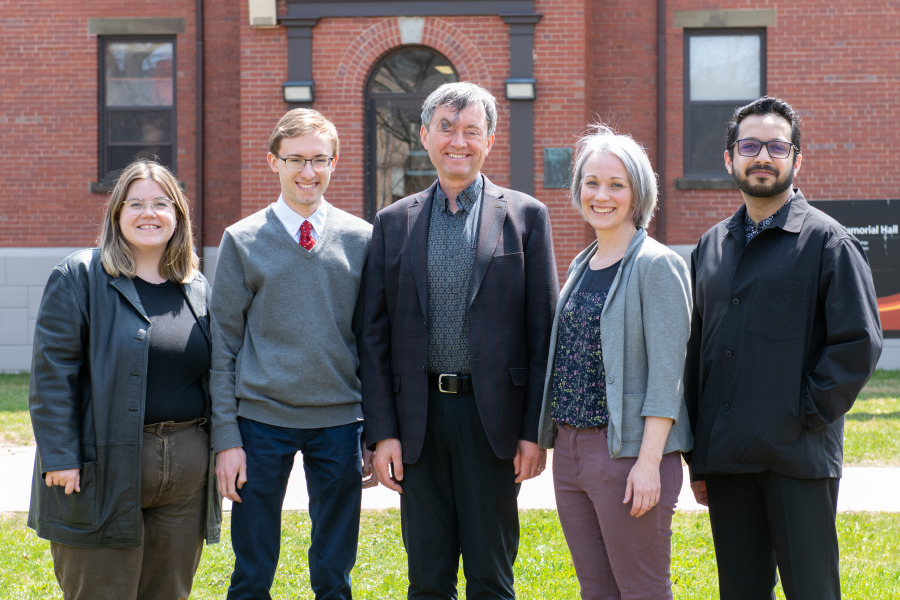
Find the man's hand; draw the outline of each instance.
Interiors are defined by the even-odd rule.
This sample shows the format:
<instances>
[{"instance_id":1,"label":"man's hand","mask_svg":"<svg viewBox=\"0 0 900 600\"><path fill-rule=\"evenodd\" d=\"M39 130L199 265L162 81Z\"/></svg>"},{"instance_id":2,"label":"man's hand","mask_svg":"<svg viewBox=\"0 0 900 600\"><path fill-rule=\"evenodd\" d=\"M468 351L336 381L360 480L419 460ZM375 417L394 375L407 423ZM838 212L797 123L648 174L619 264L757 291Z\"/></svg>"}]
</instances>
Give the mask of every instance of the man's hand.
<instances>
[{"instance_id":1,"label":"man's hand","mask_svg":"<svg viewBox=\"0 0 900 600\"><path fill-rule=\"evenodd\" d=\"M536 443L524 440L519 440L516 455L514 459L514 468L516 477L515 482L519 483L536 476L543 472L546 462L546 450L539 447Z\"/></svg>"},{"instance_id":2,"label":"man's hand","mask_svg":"<svg viewBox=\"0 0 900 600\"><path fill-rule=\"evenodd\" d=\"M690 485L692 490L694 494L695 500L700 504L704 506L708 506L707 490L705 481L701 480L699 481L692 481Z\"/></svg>"},{"instance_id":3,"label":"man's hand","mask_svg":"<svg viewBox=\"0 0 900 600\"><path fill-rule=\"evenodd\" d=\"M80 492L80 469L68 469L66 470L52 471L45 473L45 484L49 487L56 485L65 487L65 494L70 495L74 492Z\"/></svg>"},{"instance_id":4,"label":"man's hand","mask_svg":"<svg viewBox=\"0 0 900 600\"><path fill-rule=\"evenodd\" d=\"M402 493L402 487L400 483L403 478L402 449L400 440L396 438L387 438L377 442L372 462L377 480L391 490Z\"/></svg>"},{"instance_id":5,"label":"man's hand","mask_svg":"<svg viewBox=\"0 0 900 600\"><path fill-rule=\"evenodd\" d=\"M363 489L377 486L379 481L377 476L373 469L373 459L374 453L363 446L362 453L362 472L363 476L362 485Z\"/></svg>"},{"instance_id":6,"label":"man's hand","mask_svg":"<svg viewBox=\"0 0 900 600\"><path fill-rule=\"evenodd\" d=\"M236 502L242 501L237 491L242 488L247 481L246 466L246 456L242 447L234 447L217 453L215 471L219 493L224 497Z\"/></svg>"}]
</instances>

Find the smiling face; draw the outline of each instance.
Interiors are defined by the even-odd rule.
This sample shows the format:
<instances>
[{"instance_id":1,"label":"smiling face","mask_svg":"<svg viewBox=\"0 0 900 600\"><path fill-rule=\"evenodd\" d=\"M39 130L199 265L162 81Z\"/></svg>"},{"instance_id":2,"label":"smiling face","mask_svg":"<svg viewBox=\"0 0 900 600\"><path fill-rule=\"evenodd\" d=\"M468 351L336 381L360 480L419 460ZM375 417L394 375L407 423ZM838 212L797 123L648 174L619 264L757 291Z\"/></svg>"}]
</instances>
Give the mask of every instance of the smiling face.
<instances>
[{"instance_id":1,"label":"smiling face","mask_svg":"<svg viewBox=\"0 0 900 600\"><path fill-rule=\"evenodd\" d=\"M285 162L272 153L268 153L267 159L272 171L278 174L281 186L281 194L288 206L297 213L306 218L312 215L321 205L325 191L329 184L331 175L337 163L338 157L334 155L332 142L322 133L315 132L304 135L281 139L278 155L284 158L294 157L307 159L334 157L333 164L322 171L315 171L308 160L302 171L289 171Z\"/></svg>"},{"instance_id":2,"label":"smiling face","mask_svg":"<svg viewBox=\"0 0 900 600\"><path fill-rule=\"evenodd\" d=\"M762 199L774 198L784 195L786 200L791 191L794 176L800 171L801 155L792 150L790 155L784 159L772 158L764 145L756 157L741 156L735 146L725 152L726 169L731 173L738 187L746 197ZM769 113L764 115L750 115L740 122L736 139L750 139L766 142L778 140L791 144L791 125L787 120L779 115Z\"/></svg>"},{"instance_id":3,"label":"smiling face","mask_svg":"<svg viewBox=\"0 0 900 600\"><path fill-rule=\"evenodd\" d=\"M173 204L163 209L153 210L146 201L168 197L158 182L148 179L137 179L130 184L119 212L118 223L123 236L135 256L161 256L174 233L177 222L176 210ZM138 198L145 200L140 210L133 210L128 207L130 201Z\"/></svg>"},{"instance_id":4,"label":"smiling face","mask_svg":"<svg viewBox=\"0 0 900 600\"><path fill-rule=\"evenodd\" d=\"M598 239L604 235L633 235L636 230L634 223L634 211L633 190L624 164L617 156L607 153L593 153L584 164L580 192L582 212L587 222L597 233Z\"/></svg>"},{"instance_id":5,"label":"smiling face","mask_svg":"<svg viewBox=\"0 0 900 600\"><path fill-rule=\"evenodd\" d=\"M494 142L494 136L487 133L488 127L487 120L483 106L479 103L470 105L460 111L444 106L438 106L433 113L429 127L422 126L420 133L422 143L437 171L442 190L449 196L453 197L474 182Z\"/></svg>"}]
</instances>

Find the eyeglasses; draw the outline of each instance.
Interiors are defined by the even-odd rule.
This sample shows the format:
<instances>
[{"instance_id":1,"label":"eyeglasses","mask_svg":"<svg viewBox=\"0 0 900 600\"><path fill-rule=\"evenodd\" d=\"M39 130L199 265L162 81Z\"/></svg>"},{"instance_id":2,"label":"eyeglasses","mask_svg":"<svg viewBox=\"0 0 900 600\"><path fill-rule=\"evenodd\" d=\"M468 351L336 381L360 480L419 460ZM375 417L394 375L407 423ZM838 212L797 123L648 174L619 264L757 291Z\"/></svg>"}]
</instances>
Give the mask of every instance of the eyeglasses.
<instances>
[{"instance_id":1,"label":"eyeglasses","mask_svg":"<svg viewBox=\"0 0 900 600\"><path fill-rule=\"evenodd\" d=\"M302 171L305 167L307 163L311 163L314 171L320 172L328 169L333 163L334 157L319 157L308 159L297 157L289 157L285 158L275 154L276 158L284 161L288 171L297 172Z\"/></svg>"},{"instance_id":2,"label":"eyeglasses","mask_svg":"<svg viewBox=\"0 0 900 600\"><path fill-rule=\"evenodd\" d=\"M763 146L765 146L770 157L778 159L783 159L789 156L792 148L796 148L791 143L777 140L765 142L752 139L742 139L736 141L732 146L736 145L739 155L746 157L756 157L760 152Z\"/></svg>"},{"instance_id":3,"label":"eyeglasses","mask_svg":"<svg viewBox=\"0 0 900 600\"><path fill-rule=\"evenodd\" d=\"M147 200L141 198L129 198L123 201L123 206L127 211L135 213L143 213L148 206L155 213L165 212L173 209L175 203L170 199L166 197L161 197Z\"/></svg>"}]
</instances>

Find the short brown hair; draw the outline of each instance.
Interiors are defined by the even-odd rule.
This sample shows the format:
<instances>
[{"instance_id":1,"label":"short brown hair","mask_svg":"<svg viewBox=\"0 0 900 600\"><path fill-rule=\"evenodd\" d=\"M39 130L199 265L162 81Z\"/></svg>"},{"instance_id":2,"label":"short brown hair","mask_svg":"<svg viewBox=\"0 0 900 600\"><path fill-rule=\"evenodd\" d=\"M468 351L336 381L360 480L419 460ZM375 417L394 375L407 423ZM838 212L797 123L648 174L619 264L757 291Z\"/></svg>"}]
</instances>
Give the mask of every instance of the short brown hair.
<instances>
[{"instance_id":1,"label":"short brown hair","mask_svg":"<svg viewBox=\"0 0 900 600\"><path fill-rule=\"evenodd\" d=\"M313 109L297 108L289 111L280 119L269 138L269 151L273 154L278 155L282 139L297 137L313 133L320 133L331 142L333 149L333 155L337 156L339 152L339 139L335 125L319 112Z\"/></svg>"},{"instance_id":2,"label":"short brown hair","mask_svg":"<svg viewBox=\"0 0 900 600\"><path fill-rule=\"evenodd\" d=\"M161 164L147 160L137 160L124 169L109 197L104 220L98 242L101 252L101 260L105 271L112 277L126 276L132 278L136 275L136 266L133 254L122 233L119 223L120 214L130 185L136 180L152 180L159 184L174 204L176 211L176 228L159 263L159 273L168 280L177 283L189 283L198 271L199 261L195 253L187 201L175 176Z\"/></svg>"}]
</instances>

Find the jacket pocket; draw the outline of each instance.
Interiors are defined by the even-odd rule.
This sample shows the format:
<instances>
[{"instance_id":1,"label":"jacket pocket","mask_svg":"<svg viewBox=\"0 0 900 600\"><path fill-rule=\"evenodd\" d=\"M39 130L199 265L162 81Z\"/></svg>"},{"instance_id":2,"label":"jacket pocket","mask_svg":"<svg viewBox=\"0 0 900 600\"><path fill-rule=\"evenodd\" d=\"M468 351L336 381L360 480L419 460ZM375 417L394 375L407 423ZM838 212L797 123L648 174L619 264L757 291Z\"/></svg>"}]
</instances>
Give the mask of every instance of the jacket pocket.
<instances>
[{"instance_id":1,"label":"jacket pocket","mask_svg":"<svg viewBox=\"0 0 900 600\"><path fill-rule=\"evenodd\" d=\"M645 400L645 394L635 394L623 394L622 410L621 437L623 442L639 442L643 440L644 419L641 415Z\"/></svg>"},{"instance_id":2,"label":"jacket pocket","mask_svg":"<svg viewBox=\"0 0 900 600\"><path fill-rule=\"evenodd\" d=\"M87 531L95 531L99 528L98 517L99 511L98 490L99 486L97 462L89 462L84 464L81 470L80 485L81 491L66 495L63 486L54 486L44 490L42 512L45 521L62 524L72 529Z\"/></svg>"},{"instance_id":3,"label":"jacket pocket","mask_svg":"<svg viewBox=\"0 0 900 600\"><path fill-rule=\"evenodd\" d=\"M528 368L509 368L509 371L512 384L517 387L526 387L528 384Z\"/></svg>"},{"instance_id":4,"label":"jacket pocket","mask_svg":"<svg viewBox=\"0 0 900 600\"><path fill-rule=\"evenodd\" d=\"M746 328L747 332L766 341L779 342L799 339L805 328L806 311L804 309L809 286L805 283L761 278L754 283Z\"/></svg>"}]
</instances>

